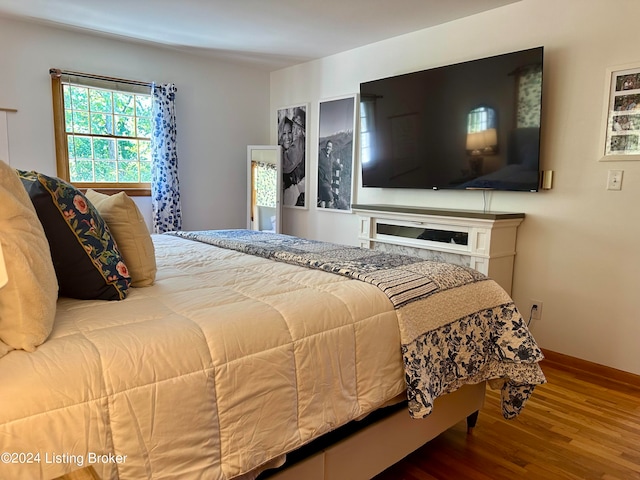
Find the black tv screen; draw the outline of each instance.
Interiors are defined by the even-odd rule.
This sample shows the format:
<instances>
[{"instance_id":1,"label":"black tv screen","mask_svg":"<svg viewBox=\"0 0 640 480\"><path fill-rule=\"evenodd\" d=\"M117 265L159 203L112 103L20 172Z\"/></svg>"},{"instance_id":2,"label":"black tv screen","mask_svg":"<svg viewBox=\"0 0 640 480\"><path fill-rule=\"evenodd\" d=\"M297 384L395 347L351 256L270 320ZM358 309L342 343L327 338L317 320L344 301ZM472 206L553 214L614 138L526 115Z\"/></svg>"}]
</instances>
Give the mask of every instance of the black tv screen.
<instances>
[{"instance_id":1,"label":"black tv screen","mask_svg":"<svg viewBox=\"0 0 640 480\"><path fill-rule=\"evenodd\" d=\"M363 187L438 189L485 189L519 191L538 191L543 64L543 46L531 49L360 83L361 139L360 143Z\"/></svg>"}]
</instances>

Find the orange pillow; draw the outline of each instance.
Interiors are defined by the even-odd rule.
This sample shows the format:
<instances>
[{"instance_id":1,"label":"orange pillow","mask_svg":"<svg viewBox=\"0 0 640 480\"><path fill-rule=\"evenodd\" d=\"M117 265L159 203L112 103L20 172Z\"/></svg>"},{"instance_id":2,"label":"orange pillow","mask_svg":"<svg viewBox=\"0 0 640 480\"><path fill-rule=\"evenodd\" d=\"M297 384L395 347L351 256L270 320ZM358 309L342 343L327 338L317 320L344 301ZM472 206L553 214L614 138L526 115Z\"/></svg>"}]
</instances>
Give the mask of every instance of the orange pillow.
<instances>
[{"instance_id":1,"label":"orange pillow","mask_svg":"<svg viewBox=\"0 0 640 480\"><path fill-rule=\"evenodd\" d=\"M153 285L156 273L156 263L154 246L146 223L135 202L123 191L113 195L105 195L90 189L84 194L94 206L107 224L128 269L132 282L132 287L143 287Z\"/></svg>"}]
</instances>

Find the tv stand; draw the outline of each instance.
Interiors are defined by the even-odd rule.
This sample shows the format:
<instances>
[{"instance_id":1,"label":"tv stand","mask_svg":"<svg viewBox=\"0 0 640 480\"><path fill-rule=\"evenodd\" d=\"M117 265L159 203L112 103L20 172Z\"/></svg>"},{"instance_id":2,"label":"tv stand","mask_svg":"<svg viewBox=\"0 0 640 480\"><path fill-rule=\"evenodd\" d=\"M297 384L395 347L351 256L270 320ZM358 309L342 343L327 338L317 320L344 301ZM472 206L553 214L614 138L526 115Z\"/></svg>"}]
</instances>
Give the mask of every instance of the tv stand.
<instances>
[{"instance_id":1,"label":"tv stand","mask_svg":"<svg viewBox=\"0 0 640 480\"><path fill-rule=\"evenodd\" d=\"M431 260L444 261L473 268L491 277L511 295L517 228L524 219L524 213L487 212L470 210L438 209L388 205L370 205L354 204L351 209L359 216L359 238L361 247L390 252L418 256Z\"/></svg>"}]
</instances>

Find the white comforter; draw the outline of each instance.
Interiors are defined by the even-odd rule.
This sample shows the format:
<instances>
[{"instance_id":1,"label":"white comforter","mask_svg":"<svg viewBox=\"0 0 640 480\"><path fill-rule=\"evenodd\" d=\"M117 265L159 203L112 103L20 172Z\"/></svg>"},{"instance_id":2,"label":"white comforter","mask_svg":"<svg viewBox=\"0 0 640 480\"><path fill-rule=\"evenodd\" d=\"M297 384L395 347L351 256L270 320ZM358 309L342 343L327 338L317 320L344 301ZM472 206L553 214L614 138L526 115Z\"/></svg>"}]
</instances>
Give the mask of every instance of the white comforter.
<instances>
[{"instance_id":1,"label":"white comforter","mask_svg":"<svg viewBox=\"0 0 640 480\"><path fill-rule=\"evenodd\" d=\"M0 359L0 452L14 453L0 462L0 479L52 478L92 463L102 479L182 478L229 479L248 472L326 432L372 410L405 390L396 313L386 295L374 286L340 276L276 262L170 236L154 236L159 271L153 287L134 289L126 300L118 302L59 299L53 334L34 354L16 350Z\"/></svg>"}]
</instances>

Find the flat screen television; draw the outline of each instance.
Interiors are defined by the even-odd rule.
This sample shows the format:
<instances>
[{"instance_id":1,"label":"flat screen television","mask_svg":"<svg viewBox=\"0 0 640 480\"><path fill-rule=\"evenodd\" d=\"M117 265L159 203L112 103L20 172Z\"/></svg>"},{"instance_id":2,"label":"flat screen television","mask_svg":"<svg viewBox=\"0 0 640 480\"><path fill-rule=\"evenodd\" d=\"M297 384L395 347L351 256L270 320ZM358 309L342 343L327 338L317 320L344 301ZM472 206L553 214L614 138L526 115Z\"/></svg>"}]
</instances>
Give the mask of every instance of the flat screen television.
<instances>
[{"instance_id":1,"label":"flat screen television","mask_svg":"<svg viewBox=\"0 0 640 480\"><path fill-rule=\"evenodd\" d=\"M543 46L526 50L360 83L361 135L360 139L362 178L364 187L430 189L482 189L520 191L538 191L543 67Z\"/></svg>"}]
</instances>

